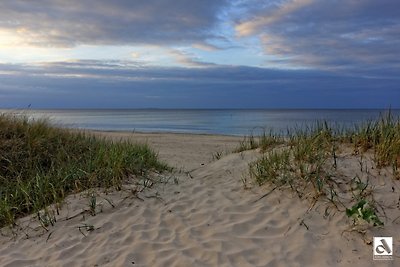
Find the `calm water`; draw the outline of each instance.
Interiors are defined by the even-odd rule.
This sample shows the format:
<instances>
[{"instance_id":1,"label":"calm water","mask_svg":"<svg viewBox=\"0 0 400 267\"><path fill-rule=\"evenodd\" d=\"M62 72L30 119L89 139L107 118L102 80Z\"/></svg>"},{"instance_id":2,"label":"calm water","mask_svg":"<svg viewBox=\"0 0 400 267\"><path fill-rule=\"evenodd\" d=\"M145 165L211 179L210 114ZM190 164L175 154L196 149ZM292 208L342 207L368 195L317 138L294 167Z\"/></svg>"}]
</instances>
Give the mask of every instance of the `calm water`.
<instances>
[{"instance_id":1,"label":"calm water","mask_svg":"<svg viewBox=\"0 0 400 267\"><path fill-rule=\"evenodd\" d=\"M153 110L30 110L26 111L12 110L0 110L0 112L10 112L27 115L32 118L48 118L52 123L63 127L80 128L113 131L167 132L194 133L218 134L233 135L243 135L260 132L264 130L280 132L289 128L298 127L313 123L318 120L325 120L332 123L348 127L358 123L379 118L380 114L386 112L382 110L162 110L155 109ZM391 110L395 116L400 116L400 110Z\"/></svg>"}]
</instances>

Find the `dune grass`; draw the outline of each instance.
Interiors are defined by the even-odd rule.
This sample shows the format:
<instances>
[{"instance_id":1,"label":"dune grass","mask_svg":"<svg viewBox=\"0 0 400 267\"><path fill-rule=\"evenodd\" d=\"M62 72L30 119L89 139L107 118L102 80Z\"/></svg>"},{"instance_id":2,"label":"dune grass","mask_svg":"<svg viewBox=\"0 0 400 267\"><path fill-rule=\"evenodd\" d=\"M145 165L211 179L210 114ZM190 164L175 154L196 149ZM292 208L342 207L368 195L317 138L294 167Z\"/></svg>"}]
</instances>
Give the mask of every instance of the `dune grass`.
<instances>
[{"instance_id":1,"label":"dune grass","mask_svg":"<svg viewBox=\"0 0 400 267\"><path fill-rule=\"evenodd\" d=\"M374 149L374 159L378 167L392 166L395 178L400 179L400 174L399 170L400 164L400 120L393 117L390 112L387 115L376 122L369 122L362 126L355 129L351 132L347 134L347 137L353 145L356 152L364 152L370 149Z\"/></svg>"},{"instance_id":2,"label":"dune grass","mask_svg":"<svg viewBox=\"0 0 400 267\"><path fill-rule=\"evenodd\" d=\"M281 135L277 134L276 134L272 131L266 132L264 131L261 135L257 136L253 135L245 136L243 140L241 141L240 142L238 146L233 152L236 153L248 150L259 148L263 151L266 151L267 149L277 145L282 144L284 143L284 139Z\"/></svg>"},{"instance_id":3,"label":"dune grass","mask_svg":"<svg viewBox=\"0 0 400 267\"><path fill-rule=\"evenodd\" d=\"M128 142L113 142L91 136L86 134L53 127L46 120L30 121L26 118L18 118L2 114L0 118L0 226L14 224L16 219L25 215L38 212L49 205L55 203L59 203L67 194L79 192L90 188L99 187L120 189L122 184L125 179L136 176L142 176L152 171L161 171L168 169L166 165L158 161L157 156L147 145L141 145Z\"/></svg>"},{"instance_id":4,"label":"dune grass","mask_svg":"<svg viewBox=\"0 0 400 267\"><path fill-rule=\"evenodd\" d=\"M332 127L327 122L318 122L312 126L288 131L286 137L273 137L273 140L285 140L285 146L266 151L260 159L250 165L250 174L260 186L267 183L277 186L287 186L297 193L300 198L305 196L315 201L321 197L324 197L336 205L338 187L333 172L337 167L337 154L338 146L342 144L350 144L353 148L355 154L363 153L369 150L374 152L374 160L378 168L392 166L394 179L400 179L400 120L393 118L390 112L375 122L371 121L351 129ZM368 184L362 190L357 187L348 189L353 193L353 197L356 202L351 208L347 208L346 212L348 216L356 215L363 219L376 225L383 225L375 213L373 198L365 194ZM240 146L249 148L250 144Z\"/></svg>"},{"instance_id":5,"label":"dune grass","mask_svg":"<svg viewBox=\"0 0 400 267\"><path fill-rule=\"evenodd\" d=\"M324 167L329 155L335 151L334 139L331 131L326 124L317 124L314 128L310 128L303 130L296 130L286 137L286 146L265 152L261 159L251 165L250 172L260 186L268 182L279 186L288 185L301 195L307 185L311 185L316 195L320 194L323 186L327 181L328 177L326 175Z\"/></svg>"}]
</instances>

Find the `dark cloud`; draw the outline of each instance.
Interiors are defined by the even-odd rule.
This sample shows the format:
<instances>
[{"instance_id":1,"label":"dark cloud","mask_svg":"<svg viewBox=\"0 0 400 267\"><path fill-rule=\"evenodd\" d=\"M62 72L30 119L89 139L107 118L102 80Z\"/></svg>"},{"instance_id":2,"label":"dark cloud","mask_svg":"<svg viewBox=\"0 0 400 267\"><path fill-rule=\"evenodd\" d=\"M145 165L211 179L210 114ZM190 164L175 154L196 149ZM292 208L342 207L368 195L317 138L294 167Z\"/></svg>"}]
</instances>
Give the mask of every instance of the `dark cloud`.
<instances>
[{"instance_id":1,"label":"dark cloud","mask_svg":"<svg viewBox=\"0 0 400 267\"><path fill-rule=\"evenodd\" d=\"M330 0L326 1L306 0L292 0L288 1L274 1L257 11L253 9L247 14L246 18L237 23L236 29L239 36L259 35L267 53L286 58L286 61L298 66L321 67L328 69L347 69L394 68L399 72L400 68L400 19L398 12L400 8L400 1L394 0Z\"/></svg>"},{"instance_id":2,"label":"dark cloud","mask_svg":"<svg viewBox=\"0 0 400 267\"><path fill-rule=\"evenodd\" d=\"M400 108L400 93L398 80L394 77L384 78L345 75L315 70L278 70L247 67L213 66L192 69L188 68L173 68L140 66L136 62L100 61L79 61L75 62L61 62L48 64L26 65L12 65L0 64L0 107L25 107L30 104L36 108L46 107L51 108L146 108L150 107L167 108L360 108Z\"/></svg>"},{"instance_id":3,"label":"dark cloud","mask_svg":"<svg viewBox=\"0 0 400 267\"><path fill-rule=\"evenodd\" d=\"M197 1L177 0L173 1L163 0L89 0L85 1L77 0L38 0L32 1L22 0L0 1L0 28L7 29L19 34L27 44L41 46L73 46L79 44L150 44L181 43L203 41L207 38L214 37L213 28L218 21L218 14L222 7L226 4L227 0L205 0Z\"/></svg>"}]
</instances>

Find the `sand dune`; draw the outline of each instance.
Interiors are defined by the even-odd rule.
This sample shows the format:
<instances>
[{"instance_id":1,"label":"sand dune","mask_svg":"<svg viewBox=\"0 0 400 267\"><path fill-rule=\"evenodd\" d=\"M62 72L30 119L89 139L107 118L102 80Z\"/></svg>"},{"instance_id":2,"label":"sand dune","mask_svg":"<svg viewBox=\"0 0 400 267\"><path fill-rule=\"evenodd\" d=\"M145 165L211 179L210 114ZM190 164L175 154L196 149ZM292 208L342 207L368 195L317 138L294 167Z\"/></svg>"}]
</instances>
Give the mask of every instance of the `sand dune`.
<instances>
[{"instance_id":1,"label":"sand dune","mask_svg":"<svg viewBox=\"0 0 400 267\"><path fill-rule=\"evenodd\" d=\"M277 189L267 196L259 199L272 188L248 185L252 188L245 189L242 179L248 176L248 164L260 156L258 150L226 155L217 161L212 161L212 153L218 151L232 151L238 139L233 137L160 134L135 134L135 138L146 141L159 151L161 158L177 168L177 172L163 175L164 183L158 184L136 196L130 192L139 186L129 182L123 191L105 194L98 190L96 216L89 214L87 194L72 195L67 198L54 226L49 226L47 232L30 216L19 221L19 229L14 229L14 235L5 227L0 238L0 266L379 266L396 266L400 263L397 257L392 261L379 262L372 260L372 247L369 243L373 236L394 236L394 255L400 256L399 220L395 218L400 215L398 203L400 191L400 182L391 180L383 170L375 182L379 200L387 206L385 228L367 228L363 234L358 231L352 231L350 219L342 212L327 207L327 203L319 202L310 209L310 202L299 198L288 190ZM349 154L344 153L339 159L340 172L343 177L350 177L358 172L357 159ZM128 134L105 133L112 138L130 138Z\"/></svg>"}]
</instances>

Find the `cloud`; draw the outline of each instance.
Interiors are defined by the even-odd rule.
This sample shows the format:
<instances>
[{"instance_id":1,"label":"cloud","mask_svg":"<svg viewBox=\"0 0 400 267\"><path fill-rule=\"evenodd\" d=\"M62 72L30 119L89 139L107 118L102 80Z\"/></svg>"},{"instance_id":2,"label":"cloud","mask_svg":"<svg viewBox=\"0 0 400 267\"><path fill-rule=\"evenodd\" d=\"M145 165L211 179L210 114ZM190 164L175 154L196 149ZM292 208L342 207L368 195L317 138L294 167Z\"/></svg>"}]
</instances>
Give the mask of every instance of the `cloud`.
<instances>
[{"instance_id":1,"label":"cloud","mask_svg":"<svg viewBox=\"0 0 400 267\"><path fill-rule=\"evenodd\" d=\"M220 48L214 45L206 43L196 43L192 45L192 47L197 49L210 52L211 51L215 51L220 50Z\"/></svg>"},{"instance_id":2,"label":"cloud","mask_svg":"<svg viewBox=\"0 0 400 267\"><path fill-rule=\"evenodd\" d=\"M198 57L191 53L183 51L176 49L169 49L168 54L172 56L179 64L183 66L195 68L211 66L215 64L213 64L201 61Z\"/></svg>"},{"instance_id":3,"label":"cloud","mask_svg":"<svg viewBox=\"0 0 400 267\"><path fill-rule=\"evenodd\" d=\"M212 31L214 26L218 23L218 12L227 4L227 0L209 0L195 1L177 0L173 1L159 0L134 1L126 0L90 0L86 1L76 0L65 1L61 0L38 0L34 1L17 0L13 1L0 1L0 8L1 17L0 22L0 28L3 36L12 34L15 41L29 45L45 47L69 47L81 44L104 44L108 45L133 44L151 44L186 43L201 42L214 35Z\"/></svg>"},{"instance_id":4,"label":"cloud","mask_svg":"<svg viewBox=\"0 0 400 267\"><path fill-rule=\"evenodd\" d=\"M258 36L264 48L265 53L283 59L294 66L298 66L336 70L341 69L351 71L356 69L360 70L386 68L394 68L400 71L400 61L398 56L400 52L400 18L397 11L400 10L400 2L393 0L366 0L362 1L352 0L323 1L301 0L287 0L285 1L272 1L257 11L248 7L248 12L236 24L235 28L237 36L241 37L252 36Z\"/></svg>"},{"instance_id":5,"label":"cloud","mask_svg":"<svg viewBox=\"0 0 400 267\"><path fill-rule=\"evenodd\" d=\"M133 52L132 51L131 56L133 59L137 59L141 57L141 54L137 52Z\"/></svg>"},{"instance_id":6,"label":"cloud","mask_svg":"<svg viewBox=\"0 0 400 267\"><path fill-rule=\"evenodd\" d=\"M267 14L260 15L248 21L243 22L235 26L238 36L247 36L255 33L259 29L274 23L278 22L288 15L312 3L315 0L292 0L280 5L278 3L274 9L273 7L273 12L270 12L271 8L267 8L268 12Z\"/></svg>"},{"instance_id":7,"label":"cloud","mask_svg":"<svg viewBox=\"0 0 400 267\"><path fill-rule=\"evenodd\" d=\"M361 108L399 108L400 91L398 86L399 78L395 75L384 78L359 75L353 76L317 70L284 70L237 66L208 66L201 68L158 67L143 65L133 61L105 61L92 60L88 61L59 62L30 65L16 64L0 64L0 107L25 107L30 104L35 108L146 108L150 107L167 108Z\"/></svg>"}]
</instances>

